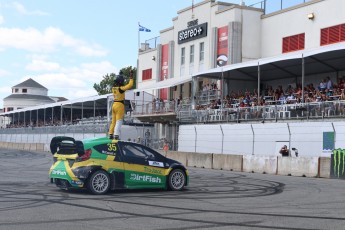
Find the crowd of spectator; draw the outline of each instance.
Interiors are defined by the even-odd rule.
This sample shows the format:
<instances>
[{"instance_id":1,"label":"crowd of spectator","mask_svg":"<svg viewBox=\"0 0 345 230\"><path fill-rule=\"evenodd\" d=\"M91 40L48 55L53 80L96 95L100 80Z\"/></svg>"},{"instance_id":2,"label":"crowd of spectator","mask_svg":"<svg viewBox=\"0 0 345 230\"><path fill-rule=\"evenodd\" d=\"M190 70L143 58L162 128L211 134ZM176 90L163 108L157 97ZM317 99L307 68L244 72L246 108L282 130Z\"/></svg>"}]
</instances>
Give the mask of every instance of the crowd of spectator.
<instances>
[{"instance_id":1,"label":"crowd of spectator","mask_svg":"<svg viewBox=\"0 0 345 230\"><path fill-rule=\"evenodd\" d=\"M50 118L46 118L48 119L44 121L43 119L33 120L30 121L28 120L24 122L23 120L12 122L11 123L6 125L6 128L23 128L28 127L26 128L33 127L47 127L52 126L71 125L75 125L92 123L95 121L102 121L100 122L105 123L107 122L106 117L100 116L94 119L93 117L85 118L81 119L77 117L73 118L72 121L68 118L63 118L61 122L61 120L57 118L52 119Z\"/></svg>"},{"instance_id":2,"label":"crowd of spectator","mask_svg":"<svg viewBox=\"0 0 345 230\"><path fill-rule=\"evenodd\" d=\"M290 104L316 102L321 102L337 100L345 100L345 96L344 92L345 86L345 77L340 78L337 83L333 83L329 76L320 82L318 86L315 87L311 82L304 87L304 101L302 101L302 86L299 82L294 88L291 84L284 88L281 84L274 89L273 87L268 85L262 92L258 98L257 89L251 90L244 90L232 91L221 100L219 94L215 93L216 87L212 87L207 90L208 86L204 86L200 96L196 101L196 110L226 108L235 108L239 107L241 108L255 106L262 106L276 104L274 105ZM204 102L203 97L210 95L210 93L215 97L205 103Z\"/></svg>"}]
</instances>

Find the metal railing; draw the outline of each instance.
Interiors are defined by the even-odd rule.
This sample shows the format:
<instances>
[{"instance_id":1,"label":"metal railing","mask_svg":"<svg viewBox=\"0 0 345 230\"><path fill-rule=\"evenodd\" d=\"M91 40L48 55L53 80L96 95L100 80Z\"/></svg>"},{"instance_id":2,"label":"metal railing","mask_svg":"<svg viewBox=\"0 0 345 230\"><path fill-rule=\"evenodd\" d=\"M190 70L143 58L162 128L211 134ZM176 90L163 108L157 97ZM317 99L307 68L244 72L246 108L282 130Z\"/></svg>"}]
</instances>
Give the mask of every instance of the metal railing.
<instances>
[{"instance_id":1,"label":"metal railing","mask_svg":"<svg viewBox=\"0 0 345 230\"><path fill-rule=\"evenodd\" d=\"M264 10L265 14L273 13L273 12L285 9L292 6L310 1L312 0L293 0L295 1L287 0L264 0L248 5L249 7L253 7L258 8Z\"/></svg>"},{"instance_id":2,"label":"metal railing","mask_svg":"<svg viewBox=\"0 0 345 230\"><path fill-rule=\"evenodd\" d=\"M253 121L276 120L306 119L313 119L336 118L345 117L345 101L337 101L315 102L277 105L255 106L247 107L227 108L213 109L195 110L190 106L185 109L178 112L178 117L181 122L194 122L198 123L221 122L230 122Z\"/></svg>"},{"instance_id":3,"label":"metal railing","mask_svg":"<svg viewBox=\"0 0 345 230\"><path fill-rule=\"evenodd\" d=\"M178 105L176 101L142 101L138 100L140 101L131 101L132 110L132 114L135 115L140 115L164 113L174 113L178 110Z\"/></svg>"},{"instance_id":4,"label":"metal railing","mask_svg":"<svg viewBox=\"0 0 345 230\"><path fill-rule=\"evenodd\" d=\"M133 107L132 115L143 115L162 114L160 115L175 113L181 123L230 122L251 121L274 120L303 119L315 119L334 118L345 117L345 101L340 100L320 102L285 104L280 104L279 100L275 105L240 107L234 105L230 108L224 108L224 104L218 109L213 109L209 108L205 109L198 109L198 107L192 105L191 101L186 99L181 101L179 104L175 101L155 102L145 102ZM213 94L216 98L217 92L213 93L205 94L206 100L201 95L195 101L200 103L205 100L205 104L210 105L206 102Z\"/></svg>"},{"instance_id":5,"label":"metal railing","mask_svg":"<svg viewBox=\"0 0 345 230\"><path fill-rule=\"evenodd\" d=\"M160 44L160 37L158 36L150 39L144 41L146 42L144 43L148 44L148 48L153 49L157 48L157 45Z\"/></svg>"}]
</instances>

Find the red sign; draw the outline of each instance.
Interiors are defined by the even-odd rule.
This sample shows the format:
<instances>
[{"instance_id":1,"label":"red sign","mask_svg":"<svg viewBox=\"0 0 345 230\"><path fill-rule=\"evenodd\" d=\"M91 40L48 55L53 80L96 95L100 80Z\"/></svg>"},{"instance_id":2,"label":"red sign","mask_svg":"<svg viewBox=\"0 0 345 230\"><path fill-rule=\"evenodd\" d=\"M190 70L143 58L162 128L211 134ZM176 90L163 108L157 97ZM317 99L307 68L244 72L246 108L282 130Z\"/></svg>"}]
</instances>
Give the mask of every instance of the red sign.
<instances>
[{"instance_id":1,"label":"red sign","mask_svg":"<svg viewBox=\"0 0 345 230\"><path fill-rule=\"evenodd\" d=\"M218 28L218 32L217 51L217 67L219 67L224 66L228 64L228 26L223 26L225 27Z\"/></svg>"},{"instance_id":2,"label":"red sign","mask_svg":"<svg viewBox=\"0 0 345 230\"><path fill-rule=\"evenodd\" d=\"M167 44L163 45L162 46L162 51L161 68L161 74L160 79L161 81L169 79L168 78L168 68L169 50L169 45ZM164 100L167 100L168 88L163 88L165 89L160 89L160 98Z\"/></svg>"}]
</instances>

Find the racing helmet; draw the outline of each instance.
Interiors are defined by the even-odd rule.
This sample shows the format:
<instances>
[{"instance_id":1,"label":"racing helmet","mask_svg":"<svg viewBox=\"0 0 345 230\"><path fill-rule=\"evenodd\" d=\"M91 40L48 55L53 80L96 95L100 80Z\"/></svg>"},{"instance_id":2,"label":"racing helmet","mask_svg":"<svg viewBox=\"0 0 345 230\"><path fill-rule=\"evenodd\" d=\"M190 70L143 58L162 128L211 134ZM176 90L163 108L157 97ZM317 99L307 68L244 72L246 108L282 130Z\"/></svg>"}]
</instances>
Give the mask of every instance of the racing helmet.
<instances>
[{"instance_id":1,"label":"racing helmet","mask_svg":"<svg viewBox=\"0 0 345 230\"><path fill-rule=\"evenodd\" d=\"M117 75L114 81L114 86L123 86L124 84L124 78L122 74L124 73L121 71L120 71L119 75Z\"/></svg>"}]
</instances>

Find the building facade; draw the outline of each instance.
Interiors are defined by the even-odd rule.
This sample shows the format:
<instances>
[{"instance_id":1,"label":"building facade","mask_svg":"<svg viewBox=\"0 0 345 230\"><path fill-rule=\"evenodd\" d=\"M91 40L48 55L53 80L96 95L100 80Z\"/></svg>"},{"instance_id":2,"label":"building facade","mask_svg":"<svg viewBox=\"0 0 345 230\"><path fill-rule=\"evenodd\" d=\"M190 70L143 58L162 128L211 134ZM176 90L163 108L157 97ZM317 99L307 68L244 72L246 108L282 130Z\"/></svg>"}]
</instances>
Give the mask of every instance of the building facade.
<instances>
[{"instance_id":1,"label":"building facade","mask_svg":"<svg viewBox=\"0 0 345 230\"><path fill-rule=\"evenodd\" d=\"M30 78L23 82L16 85L12 87L12 94L8 96L3 99L4 105L4 112L9 112L15 110L22 109L22 108L34 106L56 102L55 100L48 96L48 89Z\"/></svg>"},{"instance_id":2,"label":"building facade","mask_svg":"<svg viewBox=\"0 0 345 230\"><path fill-rule=\"evenodd\" d=\"M205 0L193 6L188 7L177 12L177 17L172 18L173 26L160 31L160 44L152 49L148 44L144 44L139 52L138 77L138 90L142 89L164 100L192 97L192 75L215 68L262 58L266 58L300 50L308 50L335 43L345 41L345 16L342 12L345 7L345 2L336 0L312 0L281 10L268 14L261 9L243 5ZM222 88L228 92L231 88L256 88L256 82L239 82L234 86L225 82ZM174 81L174 85L156 90L154 85L159 82L174 79L188 80L186 84L175 84L178 80ZM208 79L199 79L194 90L201 90L204 84L213 83Z\"/></svg>"},{"instance_id":3,"label":"building facade","mask_svg":"<svg viewBox=\"0 0 345 230\"><path fill-rule=\"evenodd\" d=\"M293 75L288 79L277 76L259 84L256 75L249 76L251 80L243 80L239 77L236 81L225 80L203 77L192 78L201 73L242 63L250 62L305 50L317 49L324 46L345 41L345 16L342 12L345 7L345 1L333 0L317 0L303 1L299 4L267 14L264 9L238 4L206 0L178 11L176 17L172 18L172 26L160 31L160 44L153 47L146 43L142 44L139 54L137 82L138 89L154 95L155 101L159 100L165 102L180 100L193 101L199 92L207 85L213 85L222 92L218 94L218 99L234 90L250 90L258 88L259 92L269 85L275 87L281 85L296 84L301 81L301 75ZM164 114L155 115L155 112L149 113L142 112L138 117L143 120L149 120L155 123L156 131L162 138L178 139L170 133L177 133L176 120L173 116L166 119ZM323 74L308 76L308 82L316 85L326 76ZM328 74L335 83L343 72L335 70ZM142 111L152 106L152 111L157 108L158 104L147 102Z\"/></svg>"}]
</instances>

